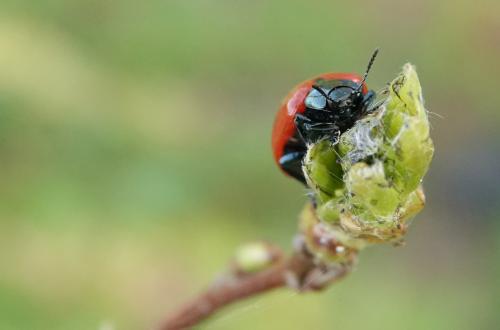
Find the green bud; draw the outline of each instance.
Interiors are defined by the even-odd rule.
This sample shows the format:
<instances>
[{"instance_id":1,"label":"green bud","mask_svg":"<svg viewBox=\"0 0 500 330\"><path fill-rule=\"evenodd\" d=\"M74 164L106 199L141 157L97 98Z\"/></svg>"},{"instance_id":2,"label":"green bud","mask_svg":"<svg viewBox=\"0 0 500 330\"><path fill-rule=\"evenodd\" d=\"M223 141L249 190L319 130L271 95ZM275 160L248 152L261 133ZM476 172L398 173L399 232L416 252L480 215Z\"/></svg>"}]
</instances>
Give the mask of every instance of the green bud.
<instances>
[{"instance_id":1,"label":"green bud","mask_svg":"<svg viewBox=\"0 0 500 330\"><path fill-rule=\"evenodd\" d=\"M400 195L389 182L385 175L383 164L379 159L374 164L370 165L363 162L355 163L346 174L346 190L349 194L347 203L355 214L364 215L367 221L391 221L394 213L400 203Z\"/></svg>"},{"instance_id":2,"label":"green bud","mask_svg":"<svg viewBox=\"0 0 500 330\"><path fill-rule=\"evenodd\" d=\"M336 190L343 189L344 185L343 180L343 173L341 165L337 161L337 154L328 141L323 141L310 148L304 160L303 169L307 173L306 178L309 186L313 187L321 201L326 202L336 195Z\"/></svg>"},{"instance_id":3,"label":"green bud","mask_svg":"<svg viewBox=\"0 0 500 330\"><path fill-rule=\"evenodd\" d=\"M364 244L369 243L400 240L405 233L408 221L422 209L425 199L421 186L421 182L429 167L434 149L429 134L429 124L426 110L423 105L422 92L416 71L412 65L406 63L402 72L388 87L388 97L384 104L373 113L358 121L352 128L341 135L338 144L334 145L325 140L311 146L305 159L303 168L308 184L316 195L317 207L315 211L318 219L328 225L342 244L358 248Z\"/></svg>"}]
</instances>

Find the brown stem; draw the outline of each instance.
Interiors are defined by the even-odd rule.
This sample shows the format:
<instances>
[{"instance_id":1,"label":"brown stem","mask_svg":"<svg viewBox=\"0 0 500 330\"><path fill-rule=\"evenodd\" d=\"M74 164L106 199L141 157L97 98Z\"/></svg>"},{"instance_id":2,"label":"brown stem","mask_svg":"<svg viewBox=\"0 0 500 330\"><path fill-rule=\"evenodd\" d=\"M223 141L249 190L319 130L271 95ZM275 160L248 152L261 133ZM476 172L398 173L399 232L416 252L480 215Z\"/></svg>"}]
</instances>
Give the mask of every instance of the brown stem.
<instances>
[{"instance_id":1,"label":"brown stem","mask_svg":"<svg viewBox=\"0 0 500 330\"><path fill-rule=\"evenodd\" d=\"M231 277L217 283L210 287L203 293L169 317L158 329L161 330L172 330L187 329L197 324L210 316L223 307L239 300L278 288L286 286L287 282L286 279L287 275L292 274L300 284L310 270L314 269L314 265L309 257L303 254L295 254L290 257L288 261L283 261L267 270L250 275L239 277ZM345 275L346 271L342 271L337 274L335 280Z\"/></svg>"}]
</instances>

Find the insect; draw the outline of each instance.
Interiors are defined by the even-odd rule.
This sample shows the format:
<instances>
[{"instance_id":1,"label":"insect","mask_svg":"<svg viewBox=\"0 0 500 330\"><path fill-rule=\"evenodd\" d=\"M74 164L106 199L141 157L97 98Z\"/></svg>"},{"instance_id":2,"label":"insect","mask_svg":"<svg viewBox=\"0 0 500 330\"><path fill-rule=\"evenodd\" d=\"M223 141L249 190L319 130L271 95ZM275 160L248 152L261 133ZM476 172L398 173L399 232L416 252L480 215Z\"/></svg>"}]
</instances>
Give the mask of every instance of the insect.
<instances>
[{"instance_id":1,"label":"insect","mask_svg":"<svg viewBox=\"0 0 500 330\"><path fill-rule=\"evenodd\" d=\"M373 111L373 104L376 95L374 91L369 90L365 82L372 65L378 53L378 48L373 53L363 77L353 73L326 73L312 79L304 81L295 87L287 96L282 103L275 119L272 136L272 146L275 160L279 167L288 175L306 184L302 169L302 161L307 151L307 145L316 142L321 139L330 139L332 143L337 143L339 135L352 127L358 119Z\"/></svg>"}]
</instances>

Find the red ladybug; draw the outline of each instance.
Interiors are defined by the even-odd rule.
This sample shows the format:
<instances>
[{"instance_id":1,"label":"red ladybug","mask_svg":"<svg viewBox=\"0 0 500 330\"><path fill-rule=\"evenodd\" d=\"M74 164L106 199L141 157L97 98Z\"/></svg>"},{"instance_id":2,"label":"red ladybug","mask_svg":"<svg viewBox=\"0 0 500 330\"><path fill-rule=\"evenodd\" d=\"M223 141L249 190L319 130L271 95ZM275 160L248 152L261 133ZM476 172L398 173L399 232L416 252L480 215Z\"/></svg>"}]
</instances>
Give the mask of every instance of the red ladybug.
<instances>
[{"instance_id":1,"label":"red ladybug","mask_svg":"<svg viewBox=\"0 0 500 330\"><path fill-rule=\"evenodd\" d=\"M305 184L305 180L302 170L302 161L307 151L307 145L328 137L335 144L340 134L352 127L357 120L373 110L372 104L375 98L375 93L367 88L365 80L378 52L377 48L373 54L363 77L353 73L327 73L301 83L290 92L284 100L276 116L272 136L272 146L275 160L280 168L287 174L297 179Z\"/></svg>"}]
</instances>

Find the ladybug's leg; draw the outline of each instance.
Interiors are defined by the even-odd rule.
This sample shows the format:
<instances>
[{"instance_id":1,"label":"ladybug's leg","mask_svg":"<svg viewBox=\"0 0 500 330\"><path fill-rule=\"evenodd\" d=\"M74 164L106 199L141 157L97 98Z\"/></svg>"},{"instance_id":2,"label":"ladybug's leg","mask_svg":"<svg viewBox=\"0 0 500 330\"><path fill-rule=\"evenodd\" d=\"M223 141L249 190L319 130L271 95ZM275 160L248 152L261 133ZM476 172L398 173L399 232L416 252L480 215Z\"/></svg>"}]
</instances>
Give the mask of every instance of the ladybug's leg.
<instances>
[{"instance_id":1,"label":"ladybug's leg","mask_svg":"<svg viewBox=\"0 0 500 330\"><path fill-rule=\"evenodd\" d=\"M373 102L371 104L367 104L366 107L365 113L370 113L376 110L382 105L385 103L389 95L389 92L387 88L385 88L381 90L376 92L374 98Z\"/></svg>"},{"instance_id":2,"label":"ladybug's leg","mask_svg":"<svg viewBox=\"0 0 500 330\"><path fill-rule=\"evenodd\" d=\"M300 136L305 143L308 144L312 142L309 135L309 129L311 124L313 123L312 120L305 116L301 114L296 114L295 119L294 118L295 125Z\"/></svg>"},{"instance_id":3,"label":"ladybug's leg","mask_svg":"<svg viewBox=\"0 0 500 330\"><path fill-rule=\"evenodd\" d=\"M335 135L336 131L338 131L338 127L334 123L330 122L318 122L314 121L307 117L301 114L297 114L295 118L295 124L300 135L303 140L306 144L314 143L323 138L327 137L329 138Z\"/></svg>"},{"instance_id":4,"label":"ladybug's leg","mask_svg":"<svg viewBox=\"0 0 500 330\"><path fill-rule=\"evenodd\" d=\"M371 112L377 108L378 107L370 107L370 106L373 102L375 100L376 96L375 92L373 90L369 90L363 97L362 106L362 113L365 114Z\"/></svg>"}]
</instances>

